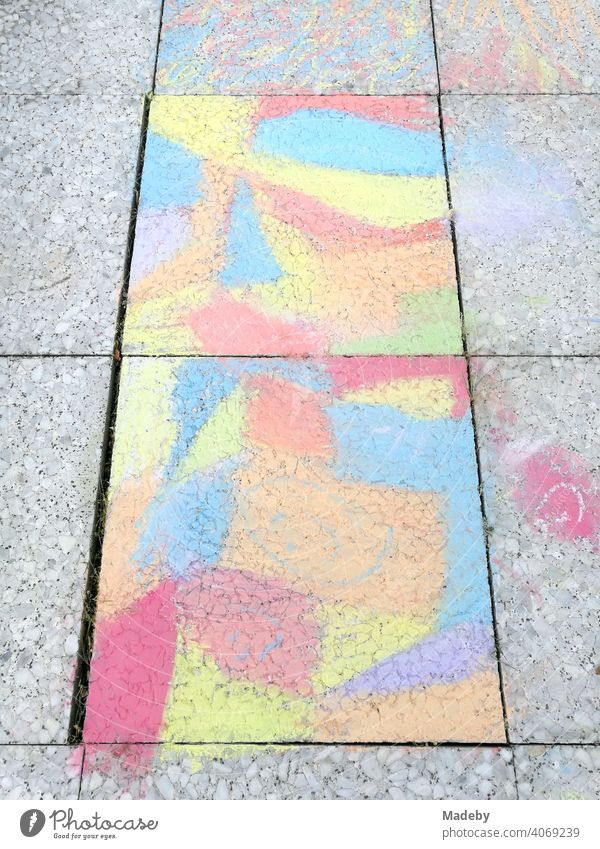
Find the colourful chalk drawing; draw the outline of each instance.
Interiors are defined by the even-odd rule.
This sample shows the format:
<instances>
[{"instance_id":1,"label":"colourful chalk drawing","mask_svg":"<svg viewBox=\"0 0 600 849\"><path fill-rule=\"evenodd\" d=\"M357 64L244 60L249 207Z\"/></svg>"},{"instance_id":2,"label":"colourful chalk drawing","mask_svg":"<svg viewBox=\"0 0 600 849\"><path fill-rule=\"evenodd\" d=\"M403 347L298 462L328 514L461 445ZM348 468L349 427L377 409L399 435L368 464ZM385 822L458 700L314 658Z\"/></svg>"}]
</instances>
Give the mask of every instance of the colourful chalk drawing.
<instances>
[{"instance_id":1,"label":"colourful chalk drawing","mask_svg":"<svg viewBox=\"0 0 600 849\"><path fill-rule=\"evenodd\" d=\"M597 90L598 62L600 58L600 20L597 9L590 0L506 0L500 3L495 0L434 0L434 6L442 88L446 90L465 90L479 92L562 92Z\"/></svg>"},{"instance_id":2,"label":"colourful chalk drawing","mask_svg":"<svg viewBox=\"0 0 600 849\"><path fill-rule=\"evenodd\" d=\"M161 93L193 94L318 93L354 92L359 94L436 93L437 89L429 3L424 0L389 0L384 5L376 0L336 0L324 3L317 0L298 0L294 3L272 0L165 0L157 73L157 90Z\"/></svg>"},{"instance_id":3,"label":"colourful chalk drawing","mask_svg":"<svg viewBox=\"0 0 600 849\"><path fill-rule=\"evenodd\" d=\"M311 360L205 358L124 358L84 740L88 742L241 742L428 740L503 741L504 733L495 658L466 373L462 358L337 357Z\"/></svg>"},{"instance_id":4,"label":"colourful chalk drawing","mask_svg":"<svg viewBox=\"0 0 600 849\"><path fill-rule=\"evenodd\" d=\"M152 102L133 259L124 342L126 353L235 355L440 354L463 352L436 100L419 97L342 97L162 97Z\"/></svg>"}]
</instances>

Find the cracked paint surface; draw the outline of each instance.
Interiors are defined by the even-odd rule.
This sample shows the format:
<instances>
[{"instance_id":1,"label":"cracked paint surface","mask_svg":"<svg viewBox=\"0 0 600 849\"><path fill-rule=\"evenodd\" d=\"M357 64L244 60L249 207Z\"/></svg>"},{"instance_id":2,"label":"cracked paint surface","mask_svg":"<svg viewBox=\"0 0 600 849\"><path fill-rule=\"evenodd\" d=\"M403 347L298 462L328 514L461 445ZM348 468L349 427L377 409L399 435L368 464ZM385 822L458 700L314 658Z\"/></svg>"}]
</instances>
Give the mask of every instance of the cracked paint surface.
<instances>
[{"instance_id":1,"label":"cracked paint surface","mask_svg":"<svg viewBox=\"0 0 600 849\"><path fill-rule=\"evenodd\" d=\"M292 4L278 0L209 0L165 0L156 84L158 93L186 94L325 93L348 91L363 94L391 94L409 92L435 92L437 86L431 29L430 5L426 0L393 0L383 5L375 0L336 0L326 3L304 0Z\"/></svg>"},{"instance_id":2,"label":"cracked paint surface","mask_svg":"<svg viewBox=\"0 0 600 849\"><path fill-rule=\"evenodd\" d=\"M600 19L597 6L592 0L506 0L500 4L492 0L433 0L442 90L448 91L516 93L584 92L598 90L598 62L600 58Z\"/></svg>"},{"instance_id":3,"label":"cracked paint surface","mask_svg":"<svg viewBox=\"0 0 600 849\"><path fill-rule=\"evenodd\" d=\"M194 359L124 360L85 735L86 742L238 742L430 740L502 741L504 736L494 650L471 421L464 362L458 358L355 357L303 361L274 359Z\"/></svg>"},{"instance_id":4,"label":"cracked paint surface","mask_svg":"<svg viewBox=\"0 0 600 849\"><path fill-rule=\"evenodd\" d=\"M449 354L463 352L436 99L430 98L361 97L344 95L327 97L161 97L152 102L123 346L128 353L238 355L409 354Z\"/></svg>"}]
</instances>

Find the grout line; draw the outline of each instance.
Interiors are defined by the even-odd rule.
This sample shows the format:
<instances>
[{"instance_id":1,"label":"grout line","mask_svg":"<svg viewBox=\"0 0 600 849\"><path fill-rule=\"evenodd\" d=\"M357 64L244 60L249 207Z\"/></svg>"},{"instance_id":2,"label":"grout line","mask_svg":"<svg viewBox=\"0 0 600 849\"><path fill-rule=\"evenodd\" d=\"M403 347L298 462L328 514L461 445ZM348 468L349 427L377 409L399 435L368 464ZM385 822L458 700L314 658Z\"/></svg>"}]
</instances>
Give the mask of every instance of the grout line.
<instances>
[{"instance_id":1,"label":"grout line","mask_svg":"<svg viewBox=\"0 0 600 849\"><path fill-rule=\"evenodd\" d=\"M502 98L535 97L551 97L555 98L568 97L599 97L600 93L595 91L575 92L473 92L446 90L441 90L441 97L491 97ZM295 92L278 92L274 94L266 94L259 92L223 92L191 91L186 93L162 91L156 93L153 87L152 91L158 97L181 98L214 97L251 98L264 97L268 99L280 97L290 98L297 97L302 98L308 95ZM374 95L361 92L342 92L353 97L428 98L434 99L438 97L438 91L406 92L393 92ZM315 92L310 93L310 97L322 97L326 98L335 96L336 92L332 91L327 93ZM24 96L22 95L8 95L12 96Z\"/></svg>"},{"instance_id":2,"label":"grout line","mask_svg":"<svg viewBox=\"0 0 600 849\"><path fill-rule=\"evenodd\" d=\"M161 0L161 4L157 37L155 52L155 60L152 78L151 93L154 94L156 83L156 79L158 67L159 52L162 32L162 27L163 21L165 0Z\"/></svg>"},{"instance_id":3,"label":"grout line","mask_svg":"<svg viewBox=\"0 0 600 849\"><path fill-rule=\"evenodd\" d=\"M82 748L82 757L80 773L79 780L79 784L77 798L79 801L81 798L82 783L84 768L84 764L86 756L86 748L84 745Z\"/></svg>"},{"instance_id":4,"label":"grout line","mask_svg":"<svg viewBox=\"0 0 600 849\"><path fill-rule=\"evenodd\" d=\"M516 796L516 800L520 800L520 793L519 782L517 774L516 765L516 755L515 746L513 745L511 746L512 758L512 764L514 779L515 792Z\"/></svg>"},{"instance_id":5,"label":"grout line","mask_svg":"<svg viewBox=\"0 0 600 849\"><path fill-rule=\"evenodd\" d=\"M438 83L438 116L448 204L450 217L449 221L454 260L457 294L460 314L463 351L466 363L467 381L469 395L473 442L476 463L480 508L484 540L489 594L492 616L492 620L499 688L506 741L510 744L510 737L506 699L501 658L501 652L490 553L489 525L486 512L475 408L471 367L466 330L457 239L454 219L450 175L448 162L442 101L440 70L436 36L435 19L432 0L430 0L430 9L434 52Z\"/></svg>"},{"instance_id":6,"label":"grout line","mask_svg":"<svg viewBox=\"0 0 600 849\"><path fill-rule=\"evenodd\" d=\"M514 752L515 747L526 748L579 748L600 749L600 743L530 742L526 743L501 741L494 742L476 741L469 742L446 740L437 742L427 741L399 741L381 740L369 741L337 740L333 741L280 739L278 740L222 740L130 741L93 741L92 747L127 746L148 747L174 746L178 747L195 746L254 746L258 747L281 746L295 746L299 748L332 748L341 747L376 748L382 747L397 748L417 748L434 749L438 748L479 749L505 749ZM36 746L41 744L22 744Z\"/></svg>"},{"instance_id":7,"label":"grout line","mask_svg":"<svg viewBox=\"0 0 600 849\"><path fill-rule=\"evenodd\" d=\"M576 749L583 748L600 750L600 741L590 742L534 741L491 742L471 741L387 741L383 740L369 741L327 741L309 740L275 741L255 741L251 740L233 741L130 741L116 740L79 744L85 746L199 746L203 745L244 746L294 745L300 747L321 747L326 748L340 746L375 747L442 748L494 748L511 749L533 747ZM72 749L78 744L56 742L44 743L18 742L0 743L0 750L21 747L44 749L51 748L67 748Z\"/></svg>"},{"instance_id":8,"label":"grout line","mask_svg":"<svg viewBox=\"0 0 600 849\"><path fill-rule=\"evenodd\" d=\"M312 748L316 747L327 748L351 747L364 748L382 747L397 748L420 748L431 749L444 748L477 749L481 748L492 749L512 749L512 745L505 741L491 742L484 742L442 741L438 742L424 741L386 741L382 740L372 741L343 741L337 740L331 741L282 739L280 740L238 740L232 741L214 740L181 741L183 740L156 742L143 741L123 743L119 742L94 742L93 747L118 746L136 746L140 747L173 746L177 747L198 746L253 746L257 747L290 746L301 748Z\"/></svg>"},{"instance_id":9,"label":"grout line","mask_svg":"<svg viewBox=\"0 0 600 849\"><path fill-rule=\"evenodd\" d=\"M74 98L78 97L92 99L119 99L145 97L155 94L156 76L158 68L158 53L157 53L154 70L154 74L150 90L146 92L126 89L111 91L93 92L68 91L62 92L0 92L0 100L7 98ZM600 91L552 92L541 92L519 91L477 92L440 89L439 94L444 97L495 97L499 98L536 97L600 97ZM238 93L224 92L201 92L177 93L160 92L155 96L176 98L211 97L254 98L259 97L274 98L307 97L296 92L280 92L266 95L262 92L243 92ZM438 91L406 92L399 91L374 95L358 92L345 92L353 97L428 98L438 98ZM337 93L332 91L327 93L311 92L310 97L332 97ZM162 19L158 34L157 49L159 45L162 27ZM434 43L434 53L436 48Z\"/></svg>"},{"instance_id":10,"label":"grout line","mask_svg":"<svg viewBox=\"0 0 600 849\"><path fill-rule=\"evenodd\" d=\"M147 95L144 99L136 172L130 215L127 246L125 256L123 282L119 301L104 434L89 556L79 640L78 657L74 681L68 735L68 743L81 744L85 717L94 634L95 618L106 516L106 499L110 478L114 440L114 433L121 363L121 345L135 235L135 227L139 205L140 187L149 115L150 99Z\"/></svg>"},{"instance_id":11,"label":"grout line","mask_svg":"<svg viewBox=\"0 0 600 849\"><path fill-rule=\"evenodd\" d=\"M359 357L363 359L387 357L421 359L434 358L465 358L465 352L437 354L426 353L416 354L389 354L385 352L370 354L323 354L316 357L312 354L290 356L285 354L208 354L191 352L187 353L166 353L154 354L139 352L120 351L123 358L143 358L150 359L173 358L204 359L279 359L299 361L317 359L355 359ZM470 352L466 355L471 359L505 359L509 358L526 359L600 359L600 353L581 354L577 353L506 353ZM114 355L109 351L102 353L0 353L0 359L104 359Z\"/></svg>"}]
</instances>

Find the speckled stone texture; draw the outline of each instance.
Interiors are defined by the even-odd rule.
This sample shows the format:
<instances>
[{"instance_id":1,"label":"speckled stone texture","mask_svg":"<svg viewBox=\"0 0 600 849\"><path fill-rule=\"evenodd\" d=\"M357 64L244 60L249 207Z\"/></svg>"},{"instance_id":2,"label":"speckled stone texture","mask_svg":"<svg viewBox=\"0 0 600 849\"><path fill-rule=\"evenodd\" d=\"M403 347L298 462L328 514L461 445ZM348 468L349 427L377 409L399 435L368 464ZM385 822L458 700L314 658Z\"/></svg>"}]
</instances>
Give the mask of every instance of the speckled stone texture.
<instances>
[{"instance_id":1,"label":"speckled stone texture","mask_svg":"<svg viewBox=\"0 0 600 849\"><path fill-rule=\"evenodd\" d=\"M141 103L137 97L49 97L0 97L0 134L2 138L0 205L0 312L3 317L0 350L5 353L107 353L112 351L119 291L122 283L140 133Z\"/></svg>"},{"instance_id":2,"label":"speckled stone texture","mask_svg":"<svg viewBox=\"0 0 600 849\"><path fill-rule=\"evenodd\" d=\"M553 747L533 746L517 746L514 751L515 767L520 799L555 799L559 800L578 799L600 799L600 751L599 747L557 746Z\"/></svg>"},{"instance_id":3,"label":"speckled stone texture","mask_svg":"<svg viewBox=\"0 0 600 849\"><path fill-rule=\"evenodd\" d=\"M509 726L512 742L598 742L600 725L600 642L598 632L600 601L600 573L597 566L600 535L600 411L599 407L600 367L599 359L573 358L483 358L474 360L475 407L491 533L491 559L494 568L501 657L506 687Z\"/></svg>"},{"instance_id":4,"label":"speckled stone texture","mask_svg":"<svg viewBox=\"0 0 600 849\"><path fill-rule=\"evenodd\" d=\"M228 0L165 0L157 73L157 92L172 94L292 94L350 92L364 94L437 93L437 79L431 31L431 14L428 0L389 0L384 5L376 0L346 0L342 2L324 3L317 0L299 0L292 4L283 0L242 0L233 4Z\"/></svg>"},{"instance_id":5,"label":"speckled stone texture","mask_svg":"<svg viewBox=\"0 0 600 849\"><path fill-rule=\"evenodd\" d=\"M484 0L433 0L437 49L442 90L449 91L516 93L598 92L600 88L600 17L597 3L592 0L505 0L492 4Z\"/></svg>"},{"instance_id":6,"label":"speckled stone texture","mask_svg":"<svg viewBox=\"0 0 600 849\"><path fill-rule=\"evenodd\" d=\"M18 799L47 800L73 800L78 798L83 754L83 747L73 748L65 746L35 746L1 745L0 750L0 799L5 800Z\"/></svg>"},{"instance_id":7,"label":"speckled stone texture","mask_svg":"<svg viewBox=\"0 0 600 849\"><path fill-rule=\"evenodd\" d=\"M599 354L600 348L600 174L597 164L600 154L600 98L593 96L487 97L444 97L443 104L449 154L450 177L457 232L462 292L470 352L505 354Z\"/></svg>"},{"instance_id":8,"label":"speckled stone texture","mask_svg":"<svg viewBox=\"0 0 600 849\"><path fill-rule=\"evenodd\" d=\"M123 346L128 353L245 355L394 354L428 354L463 353L437 104L433 97L362 97L344 95L295 97L158 97L151 107Z\"/></svg>"},{"instance_id":9,"label":"speckled stone texture","mask_svg":"<svg viewBox=\"0 0 600 849\"><path fill-rule=\"evenodd\" d=\"M160 0L106 0L100 4L89 0L59 0L50 4L42 0L6 0L0 7L0 92L29 94L42 93L60 94L126 92L143 93L151 89L161 6Z\"/></svg>"},{"instance_id":10,"label":"speckled stone texture","mask_svg":"<svg viewBox=\"0 0 600 849\"><path fill-rule=\"evenodd\" d=\"M303 360L127 357L123 364L84 740L88 742L182 742L407 741L504 742L465 365L462 358L337 358Z\"/></svg>"},{"instance_id":11,"label":"speckled stone texture","mask_svg":"<svg viewBox=\"0 0 600 849\"><path fill-rule=\"evenodd\" d=\"M2 391L0 473L0 520L2 527L0 586L1 613L0 644L3 677L0 692L0 742L35 743L65 742L72 690L72 674L77 653L83 592L96 490L110 366L108 359L4 359L0 360L0 383Z\"/></svg>"},{"instance_id":12,"label":"speckled stone texture","mask_svg":"<svg viewBox=\"0 0 600 849\"><path fill-rule=\"evenodd\" d=\"M120 747L86 747L81 794L82 799L293 799L515 799L515 791L512 755L509 749L476 748L330 747L205 747L201 746L167 747L124 746Z\"/></svg>"}]
</instances>

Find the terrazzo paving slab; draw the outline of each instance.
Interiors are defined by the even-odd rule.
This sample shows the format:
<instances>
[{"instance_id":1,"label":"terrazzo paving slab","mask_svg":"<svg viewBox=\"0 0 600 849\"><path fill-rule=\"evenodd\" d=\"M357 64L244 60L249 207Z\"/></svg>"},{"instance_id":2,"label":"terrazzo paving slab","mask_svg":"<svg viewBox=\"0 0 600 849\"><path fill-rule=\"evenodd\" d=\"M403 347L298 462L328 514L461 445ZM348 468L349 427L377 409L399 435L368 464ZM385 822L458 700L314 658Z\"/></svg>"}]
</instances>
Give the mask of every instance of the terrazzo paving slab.
<instances>
[{"instance_id":1,"label":"terrazzo paving slab","mask_svg":"<svg viewBox=\"0 0 600 849\"><path fill-rule=\"evenodd\" d=\"M375 0L346 0L342 2L320 3L315 0L301 0L293 4L277 0L243 0L233 3L228 0L165 0L157 74L157 92L173 94L288 94L354 92L360 94L437 93L437 79L431 31L431 11L427 0L393 0L383 5Z\"/></svg>"},{"instance_id":2,"label":"terrazzo paving slab","mask_svg":"<svg viewBox=\"0 0 600 849\"><path fill-rule=\"evenodd\" d=\"M0 382L3 400L0 416L0 523L2 527L0 586L0 658L3 666L0 688L0 742L35 743L65 742L66 738L90 538L94 508L110 366L109 359L44 358L26 359L0 359Z\"/></svg>"},{"instance_id":3,"label":"terrazzo paving slab","mask_svg":"<svg viewBox=\"0 0 600 849\"><path fill-rule=\"evenodd\" d=\"M188 746L184 747L149 746L86 747L81 799L268 799L515 799L512 753L508 749L488 748L436 748L316 746L276 747L233 746L229 747Z\"/></svg>"},{"instance_id":4,"label":"terrazzo paving slab","mask_svg":"<svg viewBox=\"0 0 600 849\"><path fill-rule=\"evenodd\" d=\"M600 747L557 746L553 747L529 746L527 747L516 747L514 757L520 799L600 799Z\"/></svg>"},{"instance_id":5,"label":"terrazzo paving slab","mask_svg":"<svg viewBox=\"0 0 600 849\"><path fill-rule=\"evenodd\" d=\"M600 91L600 17L597 4L592 0L509 0L497 3L492 0L432 0L435 20L436 38L442 90L481 93L532 93L583 92Z\"/></svg>"},{"instance_id":6,"label":"terrazzo paving slab","mask_svg":"<svg viewBox=\"0 0 600 849\"><path fill-rule=\"evenodd\" d=\"M460 325L436 99L430 98L367 98L343 95L328 97L161 97L152 102L124 340L127 353L250 355L462 353Z\"/></svg>"},{"instance_id":7,"label":"terrazzo paving slab","mask_svg":"<svg viewBox=\"0 0 600 849\"><path fill-rule=\"evenodd\" d=\"M600 532L600 410L599 406L600 366L598 359L511 358L475 361L475 402L486 497L492 526L491 553L495 574L499 636L512 742L599 742L600 714L600 640L598 629L600 602L600 575L598 567Z\"/></svg>"},{"instance_id":8,"label":"terrazzo paving slab","mask_svg":"<svg viewBox=\"0 0 600 849\"><path fill-rule=\"evenodd\" d=\"M455 210L462 292L469 346L471 352L510 354L600 354L600 173L596 165L600 154L600 98L595 96L521 97L452 97L443 98L448 147L452 198Z\"/></svg>"},{"instance_id":9,"label":"terrazzo paving slab","mask_svg":"<svg viewBox=\"0 0 600 849\"><path fill-rule=\"evenodd\" d=\"M0 746L0 799L5 800L17 799L62 800L78 799L83 755L83 747L75 748L64 746Z\"/></svg>"},{"instance_id":10,"label":"terrazzo paving slab","mask_svg":"<svg viewBox=\"0 0 600 849\"><path fill-rule=\"evenodd\" d=\"M296 359L124 359L84 740L88 742L130 742L459 741L503 742L504 734L494 648L465 365L460 358L369 358Z\"/></svg>"},{"instance_id":11,"label":"terrazzo paving slab","mask_svg":"<svg viewBox=\"0 0 600 849\"><path fill-rule=\"evenodd\" d=\"M40 0L9 0L0 6L0 92L24 94L50 93L59 94L126 92L146 93L152 87L161 5L160 0L107 0L100 4L87 0L59 0L50 4Z\"/></svg>"},{"instance_id":12,"label":"terrazzo paving slab","mask_svg":"<svg viewBox=\"0 0 600 849\"><path fill-rule=\"evenodd\" d=\"M107 353L112 351L118 296L122 281L140 135L141 103L136 97L49 97L0 97L0 175L2 186L0 190L0 312L3 317L0 353Z\"/></svg>"}]
</instances>

